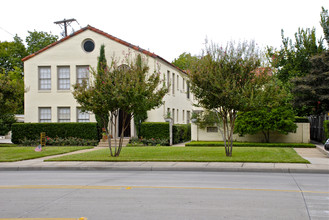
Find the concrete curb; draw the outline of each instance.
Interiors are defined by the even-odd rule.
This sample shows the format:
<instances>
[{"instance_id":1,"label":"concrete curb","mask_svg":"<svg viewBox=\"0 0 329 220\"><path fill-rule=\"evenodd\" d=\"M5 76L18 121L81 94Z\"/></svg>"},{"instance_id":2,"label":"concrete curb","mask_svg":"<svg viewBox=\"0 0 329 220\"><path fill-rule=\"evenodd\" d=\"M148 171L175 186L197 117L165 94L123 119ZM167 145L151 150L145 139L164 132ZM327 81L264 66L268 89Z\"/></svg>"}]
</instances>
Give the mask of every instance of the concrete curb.
<instances>
[{"instance_id":1,"label":"concrete curb","mask_svg":"<svg viewBox=\"0 0 329 220\"><path fill-rule=\"evenodd\" d=\"M255 168L245 167L209 167L187 166L178 167L156 166L3 166L5 167L0 167L0 171L176 171L212 172L257 172L280 173L308 173L325 174L329 174L329 169L305 168L292 168L288 167L284 168L273 168L253 167Z\"/></svg>"}]
</instances>

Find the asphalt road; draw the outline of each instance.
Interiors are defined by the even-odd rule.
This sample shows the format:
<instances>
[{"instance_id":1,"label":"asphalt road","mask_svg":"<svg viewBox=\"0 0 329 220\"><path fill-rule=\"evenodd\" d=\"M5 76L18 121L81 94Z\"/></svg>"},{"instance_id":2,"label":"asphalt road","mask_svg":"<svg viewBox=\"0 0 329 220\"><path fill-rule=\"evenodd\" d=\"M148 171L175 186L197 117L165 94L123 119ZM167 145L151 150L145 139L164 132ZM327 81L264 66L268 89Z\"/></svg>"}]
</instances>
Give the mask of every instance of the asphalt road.
<instances>
[{"instance_id":1,"label":"asphalt road","mask_svg":"<svg viewBox=\"0 0 329 220\"><path fill-rule=\"evenodd\" d=\"M161 171L157 172L131 171L124 172L114 171L17 171L1 171L0 176L0 218L12 219L17 218L56 218L60 219L85 217L89 220L126 219L167 219L282 219L297 220L310 219L329 219L329 175L325 174L256 173L222 172L175 172Z\"/></svg>"}]
</instances>

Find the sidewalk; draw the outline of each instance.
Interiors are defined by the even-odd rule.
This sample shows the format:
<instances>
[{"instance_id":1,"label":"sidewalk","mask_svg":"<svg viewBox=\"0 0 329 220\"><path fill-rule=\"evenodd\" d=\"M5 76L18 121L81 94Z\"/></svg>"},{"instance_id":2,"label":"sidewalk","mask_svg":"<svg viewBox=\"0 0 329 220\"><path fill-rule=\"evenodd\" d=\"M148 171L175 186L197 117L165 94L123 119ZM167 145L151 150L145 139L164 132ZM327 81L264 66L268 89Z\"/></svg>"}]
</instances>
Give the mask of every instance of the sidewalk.
<instances>
[{"instance_id":1,"label":"sidewalk","mask_svg":"<svg viewBox=\"0 0 329 220\"><path fill-rule=\"evenodd\" d=\"M117 171L199 171L222 172L264 172L287 173L316 173L329 174L329 157L318 149L321 149L321 145L317 143L317 148L296 148L296 152L304 158L311 162L311 164L281 163L243 163L235 162L237 163L219 162L44 162L44 160L59 156L51 156L35 159L16 162L0 162L0 171L41 170L97 170L102 171L106 170ZM96 147L96 148L73 152L66 154L66 155L86 152L101 149Z\"/></svg>"}]
</instances>

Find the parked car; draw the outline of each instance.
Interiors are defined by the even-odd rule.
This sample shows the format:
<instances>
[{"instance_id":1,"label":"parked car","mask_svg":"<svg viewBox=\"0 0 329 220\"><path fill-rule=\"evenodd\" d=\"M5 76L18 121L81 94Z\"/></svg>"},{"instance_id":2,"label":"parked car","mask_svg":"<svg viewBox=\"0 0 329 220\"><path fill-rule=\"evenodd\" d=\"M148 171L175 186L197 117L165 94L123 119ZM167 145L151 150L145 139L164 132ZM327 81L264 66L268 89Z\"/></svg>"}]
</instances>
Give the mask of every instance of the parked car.
<instances>
[{"instance_id":1,"label":"parked car","mask_svg":"<svg viewBox=\"0 0 329 220\"><path fill-rule=\"evenodd\" d=\"M329 150L329 140L328 138L324 145L324 147L328 152Z\"/></svg>"}]
</instances>

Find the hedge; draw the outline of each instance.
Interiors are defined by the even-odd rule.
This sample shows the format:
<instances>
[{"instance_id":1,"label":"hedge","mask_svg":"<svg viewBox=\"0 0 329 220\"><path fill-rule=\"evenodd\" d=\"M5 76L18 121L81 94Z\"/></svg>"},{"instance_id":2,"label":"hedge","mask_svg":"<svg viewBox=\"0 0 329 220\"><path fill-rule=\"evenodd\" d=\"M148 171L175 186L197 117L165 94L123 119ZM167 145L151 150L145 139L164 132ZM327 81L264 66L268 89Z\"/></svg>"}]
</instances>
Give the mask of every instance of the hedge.
<instances>
[{"instance_id":1,"label":"hedge","mask_svg":"<svg viewBox=\"0 0 329 220\"><path fill-rule=\"evenodd\" d=\"M165 122L143 122L141 125L141 131L139 136L143 139L160 139L160 140L164 139L169 140L169 123ZM190 140L191 138L191 125L189 124L176 124L174 125L173 126L173 144L175 144L185 142Z\"/></svg>"},{"instance_id":2,"label":"hedge","mask_svg":"<svg viewBox=\"0 0 329 220\"><path fill-rule=\"evenodd\" d=\"M324 129L325 140L329 139L329 120L325 120L323 123Z\"/></svg>"},{"instance_id":3,"label":"hedge","mask_svg":"<svg viewBox=\"0 0 329 220\"><path fill-rule=\"evenodd\" d=\"M144 139L150 139L154 138L155 139L169 139L169 123L165 122L144 122L141 124L140 135L138 135Z\"/></svg>"},{"instance_id":4,"label":"hedge","mask_svg":"<svg viewBox=\"0 0 329 220\"><path fill-rule=\"evenodd\" d=\"M314 144L302 143L262 143L242 142L233 142L233 146L236 147L258 147L256 146L263 147L283 147L302 148L315 148L315 146ZM213 146L224 146L224 142L220 141L193 141L184 145L187 146L191 146L189 147L198 146L208 146L206 147Z\"/></svg>"},{"instance_id":5,"label":"hedge","mask_svg":"<svg viewBox=\"0 0 329 220\"><path fill-rule=\"evenodd\" d=\"M173 126L173 144L176 144L186 142L190 140L191 140L191 125L189 124L176 124L174 125Z\"/></svg>"},{"instance_id":6,"label":"hedge","mask_svg":"<svg viewBox=\"0 0 329 220\"><path fill-rule=\"evenodd\" d=\"M307 117L300 117L296 116L294 122L297 123L309 123L309 121Z\"/></svg>"},{"instance_id":7,"label":"hedge","mask_svg":"<svg viewBox=\"0 0 329 220\"><path fill-rule=\"evenodd\" d=\"M40 138L40 132L45 132L47 137L54 138L58 137L61 138L65 138L72 137L90 140L99 140L99 136L97 127L97 123L16 123L12 125L12 142L15 144L20 144L22 140L26 139L29 140L35 140Z\"/></svg>"}]
</instances>

